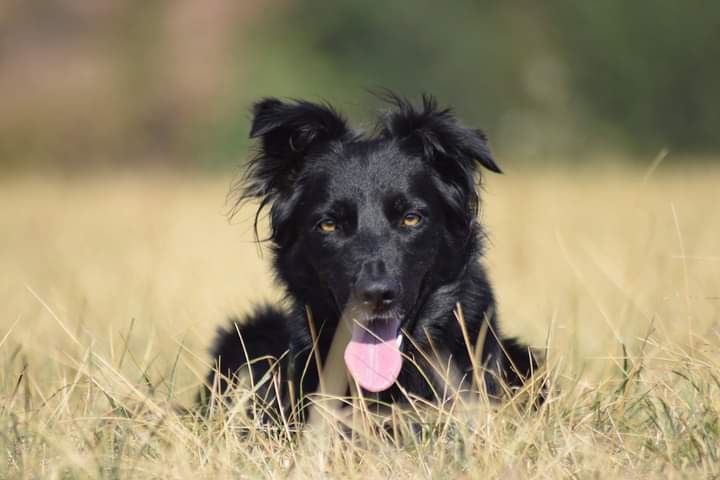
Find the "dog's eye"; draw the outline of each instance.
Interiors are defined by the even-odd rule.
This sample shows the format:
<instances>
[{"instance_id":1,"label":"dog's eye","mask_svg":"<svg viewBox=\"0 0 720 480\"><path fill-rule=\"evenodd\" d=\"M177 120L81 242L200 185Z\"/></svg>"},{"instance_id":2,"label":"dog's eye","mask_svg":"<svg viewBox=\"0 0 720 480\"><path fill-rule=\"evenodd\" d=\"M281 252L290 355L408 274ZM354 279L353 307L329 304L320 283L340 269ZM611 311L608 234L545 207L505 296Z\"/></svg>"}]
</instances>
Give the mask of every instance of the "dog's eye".
<instances>
[{"instance_id":1,"label":"dog's eye","mask_svg":"<svg viewBox=\"0 0 720 480\"><path fill-rule=\"evenodd\" d=\"M321 232L326 233L331 233L335 232L337 227L335 222L331 220L323 220L318 224L318 228Z\"/></svg>"},{"instance_id":2,"label":"dog's eye","mask_svg":"<svg viewBox=\"0 0 720 480\"><path fill-rule=\"evenodd\" d=\"M408 213L403 217L402 221L402 225L405 227L414 227L418 225L421 221L422 217L419 215L415 213Z\"/></svg>"}]
</instances>

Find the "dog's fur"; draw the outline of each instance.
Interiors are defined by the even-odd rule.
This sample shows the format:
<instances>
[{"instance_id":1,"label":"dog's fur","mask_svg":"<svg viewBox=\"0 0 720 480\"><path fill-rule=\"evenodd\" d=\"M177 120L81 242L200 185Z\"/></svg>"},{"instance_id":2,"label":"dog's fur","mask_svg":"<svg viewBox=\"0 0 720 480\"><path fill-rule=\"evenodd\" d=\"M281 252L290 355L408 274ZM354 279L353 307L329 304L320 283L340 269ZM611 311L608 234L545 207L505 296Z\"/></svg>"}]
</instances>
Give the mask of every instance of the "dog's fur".
<instances>
[{"instance_id":1,"label":"dog's fur","mask_svg":"<svg viewBox=\"0 0 720 480\"><path fill-rule=\"evenodd\" d=\"M374 397L383 402L403 402L410 395L433 401L443 389L442 380L429 363L434 357L449 362L458 388L468 388L477 373L491 398L523 385L538 366L529 348L500 333L492 290L482 263L484 232L477 220L479 167L500 173L483 132L463 126L449 109L440 109L433 98L425 95L420 107L392 94L383 95L390 105L371 134L357 133L331 106L303 101L281 101L272 97L255 103L250 137L260 139L259 148L239 186L238 202L259 199L255 227L262 212L269 209L271 250L274 270L287 295L286 309L267 306L221 330L211 353L219 368L209 374L203 395L225 392L240 372L248 372L271 411L305 405L302 398L319 387L309 321L318 335L317 351L324 360L343 312L359 303L366 322L398 318L405 338L402 349L405 360L394 384ZM467 347L468 343L482 352L475 363ZM278 372L280 382L265 381L271 368ZM460 304L467 340L454 310Z\"/></svg>"}]
</instances>

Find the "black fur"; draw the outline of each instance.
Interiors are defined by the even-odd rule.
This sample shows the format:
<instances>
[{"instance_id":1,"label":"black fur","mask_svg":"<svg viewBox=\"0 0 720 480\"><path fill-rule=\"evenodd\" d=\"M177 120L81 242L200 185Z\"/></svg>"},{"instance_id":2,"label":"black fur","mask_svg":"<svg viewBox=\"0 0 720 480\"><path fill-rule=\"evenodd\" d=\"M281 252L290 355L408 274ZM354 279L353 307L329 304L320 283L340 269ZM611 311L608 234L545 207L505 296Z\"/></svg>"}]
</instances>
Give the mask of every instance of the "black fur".
<instances>
[{"instance_id":1,"label":"black fur","mask_svg":"<svg viewBox=\"0 0 720 480\"><path fill-rule=\"evenodd\" d=\"M269 377L271 367L279 382L267 381L257 390L270 409L303 407L304 394L317 390L319 376L311 353L310 317L319 335L318 350L324 360L342 312L353 300L365 306L371 321L398 318L406 338L402 352L417 364L406 360L394 385L374 396L385 403L407 401L405 393L432 401L443 388L428 361L438 356L451 360L459 388L469 387L474 373L480 373L490 396L500 397L505 387L519 388L538 367L530 350L513 339L503 337L498 325L494 297L482 263L484 233L477 219L479 166L500 173L482 131L463 126L449 109L440 109L433 98L425 95L420 108L393 94L383 95L390 105L372 134L356 133L331 106L301 101L262 100L254 106L251 137L261 140L258 151L238 185L238 205L247 200L259 200L256 223L265 209L269 209L270 240L274 270L287 295L287 311L266 307L221 331L212 352L219 368L209 373L204 398L213 387L221 394L238 372L249 372L256 383ZM473 362L454 310L460 304L469 341L474 348L481 332L485 332L479 364L482 372L473 372ZM409 215L419 218L417 225L404 224Z\"/></svg>"}]
</instances>

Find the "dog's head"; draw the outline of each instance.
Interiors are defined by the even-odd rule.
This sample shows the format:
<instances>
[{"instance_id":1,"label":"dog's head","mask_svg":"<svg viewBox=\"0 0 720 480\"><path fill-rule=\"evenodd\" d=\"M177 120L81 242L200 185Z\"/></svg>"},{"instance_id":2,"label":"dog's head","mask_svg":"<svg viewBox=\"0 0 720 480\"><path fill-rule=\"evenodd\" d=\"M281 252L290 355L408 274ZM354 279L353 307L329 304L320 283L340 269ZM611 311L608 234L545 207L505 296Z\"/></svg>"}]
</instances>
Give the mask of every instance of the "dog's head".
<instances>
[{"instance_id":1,"label":"dog's head","mask_svg":"<svg viewBox=\"0 0 720 480\"><path fill-rule=\"evenodd\" d=\"M479 130L464 127L448 109L440 109L432 97L424 97L420 108L395 95L386 95L391 105L373 135L356 134L331 106L300 101L286 102L265 98L255 105L251 137L261 139L258 155L252 160L241 187L240 199L259 198L258 216L266 206L270 209L270 239L273 245L277 272L292 294L314 307L315 303L354 320L353 338L346 352L346 364L359 384L370 392L388 389L398 375L402 361L398 351L402 338L401 329L410 330L427 294L457 278L477 251L480 231L477 221L479 165L500 173L490 153L485 135Z\"/></svg>"}]
</instances>

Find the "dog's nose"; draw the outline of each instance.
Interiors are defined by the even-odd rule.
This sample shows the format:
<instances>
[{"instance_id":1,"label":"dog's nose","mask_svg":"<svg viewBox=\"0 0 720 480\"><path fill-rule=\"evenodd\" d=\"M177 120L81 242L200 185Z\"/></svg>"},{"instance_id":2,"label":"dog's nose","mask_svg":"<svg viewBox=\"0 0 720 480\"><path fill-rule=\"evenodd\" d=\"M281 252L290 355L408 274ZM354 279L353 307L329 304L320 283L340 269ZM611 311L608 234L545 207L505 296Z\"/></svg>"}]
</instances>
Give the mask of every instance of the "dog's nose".
<instances>
[{"instance_id":1,"label":"dog's nose","mask_svg":"<svg viewBox=\"0 0 720 480\"><path fill-rule=\"evenodd\" d=\"M397 292L392 283L392 282L386 279L379 279L364 283L359 289L359 296L363 303L376 310L388 308L393 302L397 296Z\"/></svg>"},{"instance_id":2,"label":"dog's nose","mask_svg":"<svg viewBox=\"0 0 720 480\"><path fill-rule=\"evenodd\" d=\"M362 301L364 305L376 311L381 311L389 308L396 299L398 295L399 289L397 284L387 273L384 263L381 261L375 261L364 264L359 278L356 284L356 293L358 298Z\"/></svg>"}]
</instances>

